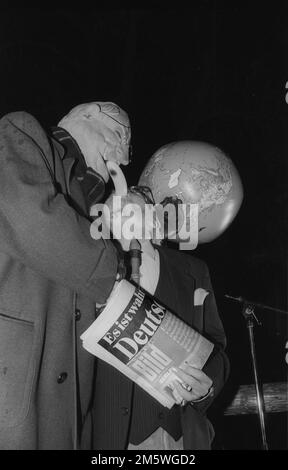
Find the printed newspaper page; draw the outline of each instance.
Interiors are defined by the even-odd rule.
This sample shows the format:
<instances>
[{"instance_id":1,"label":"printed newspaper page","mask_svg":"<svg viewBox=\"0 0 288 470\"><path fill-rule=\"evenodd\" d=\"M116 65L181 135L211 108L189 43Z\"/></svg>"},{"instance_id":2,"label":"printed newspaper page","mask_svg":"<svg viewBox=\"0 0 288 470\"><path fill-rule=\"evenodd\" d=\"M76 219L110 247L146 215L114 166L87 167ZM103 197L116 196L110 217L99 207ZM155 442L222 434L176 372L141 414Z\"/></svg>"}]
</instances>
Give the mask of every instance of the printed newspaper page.
<instances>
[{"instance_id":1,"label":"printed newspaper page","mask_svg":"<svg viewBox=\"0 0 288 470\"><path fill-rule=\"evenodd\" d=\"M94 323L82 334L83 347L88 351L116 368L140 386L164 406L171 408L175 403L171 388L171 381L175 379L180 380L170 368L177 367L182 367L187 363L194 367L202 369L213 349L213 344L162 305L141 288L137 288L127 280L122 280L117 287L113 296Z\"/></svg>"}]
</instances>

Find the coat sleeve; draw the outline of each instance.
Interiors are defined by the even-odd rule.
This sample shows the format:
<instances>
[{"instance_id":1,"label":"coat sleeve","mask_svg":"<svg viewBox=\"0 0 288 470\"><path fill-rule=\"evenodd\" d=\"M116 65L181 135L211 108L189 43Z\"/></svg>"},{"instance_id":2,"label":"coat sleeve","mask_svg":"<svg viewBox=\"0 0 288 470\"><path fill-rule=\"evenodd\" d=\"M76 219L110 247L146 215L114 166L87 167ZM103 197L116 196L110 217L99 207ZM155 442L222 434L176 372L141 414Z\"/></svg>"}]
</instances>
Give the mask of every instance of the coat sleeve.
<instances>
[{"instance_id":1,"label":"coat sleeve","mask_svg":"<svg viewBox=\"0 0 288 470\"><path fill-rule=\"evenodd\" d=\"M207 265L203 262L203 273L198 286L207 290L211 293L207 297L204 304L203 330L203 334L214 343L214 350L203 368L203 372L213 380L214 394L206 399L194 405L197 410L204 413L215 399L223 387L228 378L230 368L229 361L224 351L226 346L226 337L222 322L219 315L209 272Z\"/></svg>"},{"instance_id":2,"label":"coat sleeve","mask_svg":"<svg viewBox=\"0 0 288 470\"><path fill-rule=\"evenodd\" d=\"M95 301L104 302L112 289L115 280L117 268L117 253L111 241L93 240L90 235L90 222L70 207L65 196L59 189L53 180L53 150L47 136L38 122L28 113L21 112L8 114L0 120L0 250L47 278L77 292L82 293Z\"/></svg>"}]
</instances>

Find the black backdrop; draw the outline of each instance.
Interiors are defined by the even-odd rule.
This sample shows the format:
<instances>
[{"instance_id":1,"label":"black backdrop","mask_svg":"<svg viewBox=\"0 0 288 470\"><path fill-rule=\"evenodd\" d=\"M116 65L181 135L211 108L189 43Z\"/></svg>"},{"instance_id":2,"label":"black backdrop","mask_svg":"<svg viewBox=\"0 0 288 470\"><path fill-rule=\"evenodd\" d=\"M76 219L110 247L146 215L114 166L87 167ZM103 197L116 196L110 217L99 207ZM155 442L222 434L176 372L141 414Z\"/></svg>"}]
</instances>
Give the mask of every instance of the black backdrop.
<instances>
[{"instance_id":1,"label":"black backdrop","mask_svg":"<svg viewBox=\"0 0 288 470\"><path fill-rule=\"evenodd\" d=\"M228 230L213 243L199 246L193 254L204 259L209 265L219 307L228 337L228 352L232 366L230 379L217 406L210 410L216 425L218 448L235 449L259 448L261 444L257 416L223 417L219 405L230 401L239 385L253 382L247 333L239 304L226 301L223 294L239 295L283 309L287 308L287 214L287 150L284 131L288 110L285 85L288 80L286 18L285 2L239 4L202 1L192 2L190 8L164 8L66 9L2 9L0 19L0 41L1 79L0 114L23 109L34 114L44 126L53 125L74 106L82 102L113 100L128 111L132 124L134 157L126 173L129 184L135 184L148 158L162 145L171 141L185 139L203 140L219 146L231 156L239 171L244 184L245 198L238 216ZM286 380L285 346L287 339L287 319L281 315L266 311L257 311L263 327L256 327L256 345L261 379L265 382L280 382ZM268 441L271 448L287 448L287 416L281 412L267 416Z\"/></svg>"}]
</instances>

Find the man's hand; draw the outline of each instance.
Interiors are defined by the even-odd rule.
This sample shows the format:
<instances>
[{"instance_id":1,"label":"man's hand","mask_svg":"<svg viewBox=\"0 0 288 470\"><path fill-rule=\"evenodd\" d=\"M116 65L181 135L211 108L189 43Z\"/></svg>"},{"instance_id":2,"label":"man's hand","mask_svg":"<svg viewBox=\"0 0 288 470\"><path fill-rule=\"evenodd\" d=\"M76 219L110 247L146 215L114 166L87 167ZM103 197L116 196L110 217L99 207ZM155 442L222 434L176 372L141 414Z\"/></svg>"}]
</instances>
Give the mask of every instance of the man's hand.
<instances>
[{"instance_id":1,"label":"man's hand","mask_svg":"<svg viewBox=\"0 0 288 470\"><path fill-rule=\"evenodd\" d=\"M176 380L173 381L173 394L177 403L183 406L188 402L192 402L199 401L207 396L213 393L213 383L211 379L202 371L198 369L188 365L187 364L184 370L177 368L173 368L173 370L183 383L181 384Z\"/></svg>"}]
</instances>

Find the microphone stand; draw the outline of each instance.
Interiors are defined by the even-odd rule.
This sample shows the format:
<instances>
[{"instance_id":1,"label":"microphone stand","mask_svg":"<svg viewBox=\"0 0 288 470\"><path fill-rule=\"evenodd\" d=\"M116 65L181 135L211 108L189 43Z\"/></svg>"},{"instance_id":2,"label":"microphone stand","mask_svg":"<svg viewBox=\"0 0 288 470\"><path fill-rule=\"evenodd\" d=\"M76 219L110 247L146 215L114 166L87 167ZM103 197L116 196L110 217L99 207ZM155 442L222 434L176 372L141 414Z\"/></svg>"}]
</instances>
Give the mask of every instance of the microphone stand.
<instances>
[{"instance_id":1,"label":"microphone stand","mask_svg":"<svg viewBox=\"0 0 288 470\"><path fill-rule=\"evenodd\" d=\"M262 442L262 450L268 450L267 437L266 439L265 416L265 412L263 392L262 384L260 383L257 364L255 344L254 335L254 325L255 319L259 326L261 325L256 316L254 312L254 305L244 303L242 309L242 313L246 321L246 325L248 329L249 338L251 355L252 359L254 379L256 392L258 415L261 432Z\"/></svg>"},{"instance_id":2,"label":"microphone stand","mask_svg":"<svg viewBox=\"0 0 288 470\"><path fill-rule=\"evenodd\" d=\"M254 309L257 307L264 309L267 309L288 315L287 311L278 309L262 304L246 300L241 297L234 297L229 295L225 295L226 298L232 299L239 302L243 304L242 309L242 315L244 316L248 330L250 346L252 361L254 378L256 393L258 413L259 420L261 432L262 442L262 450L268 450L267 437L266 439L265 416L265 411L262 385L259 378L256 354L254 335L254 326L255 320L259 326L261 324L254 313Z\"/></svg>"}]
</instances>

